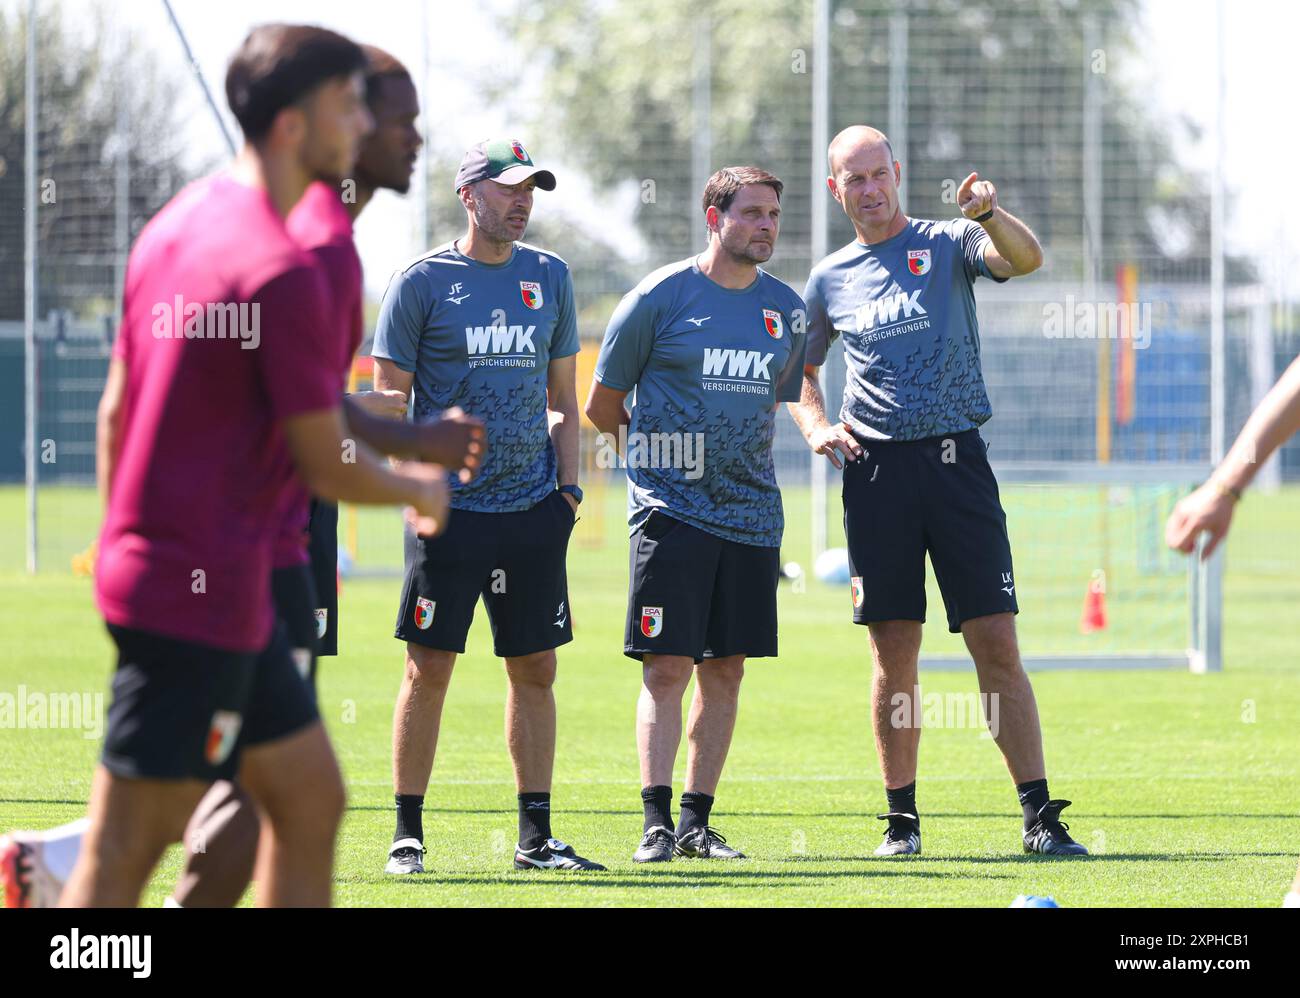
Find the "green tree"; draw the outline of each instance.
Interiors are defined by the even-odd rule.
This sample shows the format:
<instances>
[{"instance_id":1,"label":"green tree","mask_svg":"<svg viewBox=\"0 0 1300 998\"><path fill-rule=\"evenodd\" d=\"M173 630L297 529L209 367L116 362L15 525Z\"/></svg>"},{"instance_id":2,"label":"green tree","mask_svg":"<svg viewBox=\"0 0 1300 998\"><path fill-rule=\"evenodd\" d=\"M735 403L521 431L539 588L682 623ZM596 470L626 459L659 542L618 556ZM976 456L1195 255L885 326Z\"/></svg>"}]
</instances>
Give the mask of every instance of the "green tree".
<instances>
[{"instance_id":1,"label":"green tree","mask_svg":"<svg viewBox=\"0 0 1300 998\"><path fill-rule=\"evenodd\" d=\"M38 270L37 315L62 308L87 319L112 311L117 254L116 156L125 140L129 170L128 235L133 240L145 223L191 177L181 162L180 82L162 72L155 60L139 59L139 46L133 38L115 47L106 9L97 7L82 31L71 30L61 6L43 2L37 22L38 130L37 175L48 194L37 210ZM23 315L26 116L26 16L0 11L0 319L21 319ZM118 101L127 101L127 135L118 137Z\"/></svg>"},{"instance_id":2,"label":"green tree","mask_svg":"<svg viewBox=\"0 0 1300 998\"><path fill-rule=\"evenodd\" d=\"M598 338L604 331L605 325L618 300L634 280L633 271L625 262L626 250L602 232L592 232L557 209L551 192L538 191L524 242L550 250L564 259L581 278L576 285L579 330L584 338ZM467 224L465 211L451 184L459 165L459 157L435 150L426 150L425 167L429 181L429 221L432 245L441 245L463 235ZM556 181L563 185L569 179L561 175Z\"/></svg>"},{"instance_id":3,"label":"green tree","mask_svg":"<svg viewBox=\"0 0 1300 998\"><path fill-rule=\"evenodd\" d=\"M1136 31L1139 0L926 0L831 5L831 131L864 121L886 129L889 120L890 20L898 10L907 22L908 131L905 150L895 148L907 171L909 214L947 218L957 213L950 194L972 168L996 183L1006 204L1037 228L1049 250L1049 262L1061 278L1078 278L1082 269L1085 87L1096 86L1102 105L1104 267L1129 258L1159 263L1208 253L1208 204L1206 176L1175 161L1171 134L1184 123L1156 119L1144 94L1127 93L1118 70L1144 58ZM690 177L692 135L699 126L691 109L697 40L707 21L713 145L710 167L749 161L773 170L787 181L782 241L774 268L797 283L808 265L811 152L812 4L809 0L665 0L650 7L629 0L519 0L511 17L536 100L533 131L543 129L605 189L654 180L655 199L636 207L636 220L658 259L672 259L699 245L698 197ZM831 246L853 237L839 210L831 213ZM1095 22L1098 42L1089 45L1088 20Z\"/></svg>"}]
</instances>

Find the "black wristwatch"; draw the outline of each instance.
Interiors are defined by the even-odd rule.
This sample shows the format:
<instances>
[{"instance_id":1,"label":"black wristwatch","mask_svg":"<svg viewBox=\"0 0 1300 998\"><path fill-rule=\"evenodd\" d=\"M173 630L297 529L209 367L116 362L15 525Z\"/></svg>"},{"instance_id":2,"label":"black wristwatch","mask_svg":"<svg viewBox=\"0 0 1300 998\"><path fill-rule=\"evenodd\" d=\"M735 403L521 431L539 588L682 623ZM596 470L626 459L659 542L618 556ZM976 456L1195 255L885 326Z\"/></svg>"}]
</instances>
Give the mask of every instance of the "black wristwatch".
<instances>
[{"instance_id":1,"label":"black wristwatch","mask_svg":"<svg viewBox=\"0 0 1300 998\"><path fill-rule=\"evenodd\" d=\"M567 494L573 497L577 504L581 504L583 500L583 493L580 487L575 484L558 485L557 491L561 493Z\"/></svg>"}]
</instances>

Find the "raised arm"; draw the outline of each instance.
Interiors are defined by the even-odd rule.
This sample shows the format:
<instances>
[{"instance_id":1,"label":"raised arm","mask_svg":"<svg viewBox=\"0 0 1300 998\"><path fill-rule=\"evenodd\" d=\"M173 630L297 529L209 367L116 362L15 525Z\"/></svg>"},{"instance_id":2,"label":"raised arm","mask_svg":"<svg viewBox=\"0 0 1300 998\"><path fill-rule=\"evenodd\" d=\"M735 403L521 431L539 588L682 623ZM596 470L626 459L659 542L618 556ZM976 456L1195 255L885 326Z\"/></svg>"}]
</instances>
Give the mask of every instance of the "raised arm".
<instances>
[{"instance_id":1,"label":"raised arm","mask_svg":"<svg viewBox=\"0 0 1300 998\"><path fill-rule=\"evenodd\" d=\"M957 193L958 204L964 216L980 223L990 237L990 242L984 253L984 260L995 277L1006 278L1028 274L1039 268L1043 261L1042 247L1034 234L1026 224L997 205L997 191L991 182L980 180L977 173L972 172L965 178ZM981 221L984 215L991 213L991 217Z\"/></svg>"}]
</instances>

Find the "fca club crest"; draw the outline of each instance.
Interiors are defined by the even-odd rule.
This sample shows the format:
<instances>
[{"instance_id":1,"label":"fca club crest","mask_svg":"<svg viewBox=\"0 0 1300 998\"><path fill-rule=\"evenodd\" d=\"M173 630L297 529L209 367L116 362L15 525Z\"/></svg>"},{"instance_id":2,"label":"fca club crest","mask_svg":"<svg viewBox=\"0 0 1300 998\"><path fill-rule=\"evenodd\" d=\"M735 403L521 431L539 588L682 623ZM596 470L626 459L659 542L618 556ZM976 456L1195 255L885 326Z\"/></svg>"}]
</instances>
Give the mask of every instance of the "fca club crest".
<instances>
[{"instance_id":1,"label":"fca club crest","mask_svg":"<svg viewBox=\"0 0 1300 998\"><path fill-rule=\"evenodd\" d=\"M931 267L931 252L928 248L923 250L908 250L908 266L911 273L916 276L921 276L929 272Z\"/></svg>"},{"instance_id":2,"label":"fca club crest","mask_svg":"<svg viewBox=\"0 0 1300 998\"><path fill-rule=\"evenodd\" d=\"M210 766L219 766L228 758L233 748L242 725L242 716L235 712L218 710L213 715L205 749L205 759Z\"/></svg>"},{"instance_id":3,"label":"fca club crest","mask_svg":"<svg viewBox=\"0 0 1300 998\"><path fill-rule=\"evenodd\" d=\"M863 581L862 577L853 577L851 580L851 589L853 605L854 609L861 608L864 598Z\"/></svg>"},{"instance_id":4,"label":"fca club crest","mask_svg":"<svg viewBox=\"0 0 1300 998\"><path fill-rule=\"evenodd\" d=\"M511 148L513 155L521 162L529 162L529 157L521 143L517 141L512 141Z\"/></svg>"},{"instance_id":5,"label":"fca club crest","mask_svg":"<svg viewBox=\"0 0 1300 998\"><path fill-rule=\"evenodd\" d=\"M540 283L534 282L520 281L521 296L524 304L530 309L536 310L541 308L543 304L543 298Z\"/></svg>"},{"instance_id":6,"label":"fca club crest","mask_svg":"<svg viewBox=\"0 0 1300 998\"><path fill-rule=\"evenodd\" d=\"M427 630L431 625L433 619L436 602L421 597L417 597L417 602L414 614L414 620L417 627L422 630Z\"/></svg>"},{"instance_id":7,"label":"fca club crest","mask_svg":"<svg viewBox=\"0 0 1300 998\"><path fill-rule=\"evenodd\" d=\"M661 633L663 624L663 607L642 606L641 629L644 636L651 638L657 637Z\"/></svg>"},{"instance_id":8,"label":"fca club crest","mask_svg":"<svg viewBox=\"0 0 1300 998\"><path fill-rule=\"evenodd\" d=\"M763 308L764 324L765 328L769 336L775 339L781 339L783 329L781 316L779 312Z\"/></svg>"},{"instance_id":9,"label":"fca club crest","mask_svg":"<svg viewBox=\"0 0 1300 998\"><path fill-rule=\"evenodd\" d=\"M328 628L328 608L318 608L314 610L316 629L316 635L318 639L323 638Z\"/></svg>"}]
</instances>

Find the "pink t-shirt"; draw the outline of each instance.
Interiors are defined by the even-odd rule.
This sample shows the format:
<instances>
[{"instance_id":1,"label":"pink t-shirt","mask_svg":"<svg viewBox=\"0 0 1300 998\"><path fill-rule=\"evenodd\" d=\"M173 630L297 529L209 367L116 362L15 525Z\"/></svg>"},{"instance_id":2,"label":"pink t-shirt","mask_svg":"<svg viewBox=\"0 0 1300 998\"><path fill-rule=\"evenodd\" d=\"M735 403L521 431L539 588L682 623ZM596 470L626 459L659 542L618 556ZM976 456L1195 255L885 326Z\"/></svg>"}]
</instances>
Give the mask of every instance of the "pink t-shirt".
<instances>
[{"instance_id":1,"label":"pink t-shirt","mask_svg":"<svg viewBox=\"0 0 1300 998\"><path fill-rule=\"evenodd\" d=\"M286 224L289 234L300 247L308 251L323 273L330 295L328 314L337 346L338 393L340 397L346 389L350 367L363 335L363 292L361 262L354 243L352 221L338 191L325 183L317 182L311 185L289 215ZM310 497L305 487L296 490L289 498L274 545L272 566L280 568L304 564L309 560L307 531Z\"/></svg>"},{"instance_id":2,"label":"pink t-shirt","mask_svg":"<svg viewBox=\"0 0 1300 998\"><path fill-rule=\"evenodd\" d=\"M339 362L340 392L345 391L350 366L363 338L363 299L362 266L354 241L352 220L336 189L318 181L312 184L290 214L286 223L289 234L300 247L309 251L324 271L332 302L330 317L336 321L340 347Z\"/></svg>"},{"instance_id":3,"label":"pink t-shirt","mask_svg":"<svg viewBox=\"0 0 1300 998\"><path fill-rule=\"evenodd\" d=\"M256 651L270 638L273 616L270 582L273 540L287 496L298 481L280 426L285 418L338 405L337 348L326 315L327 291L317 265L290 237L267 193L220 174L191 184L163 208L142 231L129 257L120 333L113 354L127 365L120 453L110 486L110 503L100 539L95 585L98 605L109 623L234 651Z\"/></svg>"}]
</instances>

